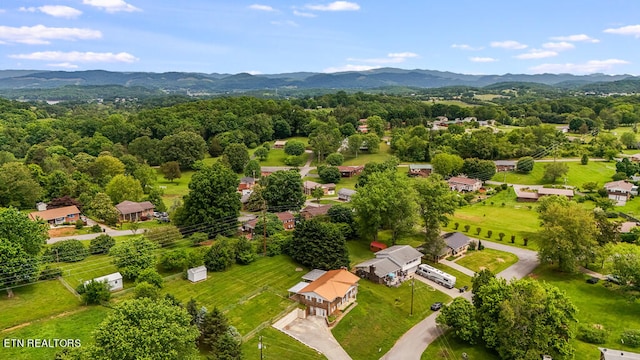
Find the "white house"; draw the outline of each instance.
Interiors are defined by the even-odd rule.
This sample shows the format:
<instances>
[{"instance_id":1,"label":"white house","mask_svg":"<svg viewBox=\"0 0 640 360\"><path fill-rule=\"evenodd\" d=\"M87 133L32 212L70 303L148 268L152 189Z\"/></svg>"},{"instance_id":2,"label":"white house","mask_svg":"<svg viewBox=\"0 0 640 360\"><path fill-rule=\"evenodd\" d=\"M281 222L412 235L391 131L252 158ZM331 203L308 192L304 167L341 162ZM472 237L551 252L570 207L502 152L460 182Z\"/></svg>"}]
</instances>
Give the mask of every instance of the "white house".
<instances>
[{"instance_id":1,"label":"white house","mask_svg":"<svg viewBox=\"0 0 640 360\"><path fill-rule=\"evenodd\" d=\"M101 282L107 282L109 286L109 291L117 291L123 289L123 280L122 275L118 272L107 275L90 280L83 282L85 286L92 281Z\"/></svg>"},{"instance_id":2,"label":"white house","mask_svg":"<svg viewBox=\"0 0 640 360\"><path fill-rule=\"evenodd\" d=\"M377 259L385 258L390 260L394 263L401 267L401 271L408 273L414 273L420 263L423 254L414 248L408 245L395 245L388 248L378 251L375 255Z\"/></svg>"},{"instance_id":3,"label":"white house","mask_svg":"<svg viewBox=\"0 0 640 360\"><path fill-rule=\"evenodd\" d=\"M188 280L195 283L195 282L202 281L207 279L207 268L203 265L201 266L189 269L187 271Z\"/></svg>"},{"instance_id":4,"label":"white house","mask_svg":"<svg viewBox=\"0 0 640 360\"><path fill-rule=\"evenodd\" d=\"M608 198L614 201L619 206L624 206L631 197L631 195L637 195L638 187L631 183L622 180L617 181L606 183L604 186L608 194Z\"/></svg>"},{"instance_id":5,"label":"white house","mask_svg":"<svg viewBox=\"0 0 640 360\"><path fill-rule=\"evenodd\" d=\"M356 194L356 191L351 189L345 188L343 188L338 191L338 199L343 201L347 202L351 201L352 196Z\"/></svg>"}]
</instances>

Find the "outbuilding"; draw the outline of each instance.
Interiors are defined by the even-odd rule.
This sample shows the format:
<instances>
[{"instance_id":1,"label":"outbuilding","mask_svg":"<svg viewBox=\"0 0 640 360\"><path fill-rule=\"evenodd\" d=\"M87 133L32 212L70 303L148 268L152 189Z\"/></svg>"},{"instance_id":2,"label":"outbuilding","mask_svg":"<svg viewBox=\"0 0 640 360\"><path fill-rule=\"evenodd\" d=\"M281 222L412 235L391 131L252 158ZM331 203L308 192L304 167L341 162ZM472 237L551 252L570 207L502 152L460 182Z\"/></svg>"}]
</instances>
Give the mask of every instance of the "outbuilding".
<instances>
[{"instance_id":1,"label":"outbuilding","mask_svg":"<svg viewBox=\"0 0 640 360\"><path fill-rule=\"evenodd\" d=\"M207 279L207 268L203 265L198 267L188 269L187 273L188 277L188 280L195 283L196 282L202 281Z\"/></svg>"},{"instance_id":2,"label":"outbuilding","mask_svg":"<svg viewBox=\"0 0 640 360\"><path fill-rule=\"evenodd\" d=\"M85 286L92 281L99 282L107 282L110 291L117 291L123 289L123 279L122 275L118 272L89 280L84 282Z\"/></svg>"}]
</instances>

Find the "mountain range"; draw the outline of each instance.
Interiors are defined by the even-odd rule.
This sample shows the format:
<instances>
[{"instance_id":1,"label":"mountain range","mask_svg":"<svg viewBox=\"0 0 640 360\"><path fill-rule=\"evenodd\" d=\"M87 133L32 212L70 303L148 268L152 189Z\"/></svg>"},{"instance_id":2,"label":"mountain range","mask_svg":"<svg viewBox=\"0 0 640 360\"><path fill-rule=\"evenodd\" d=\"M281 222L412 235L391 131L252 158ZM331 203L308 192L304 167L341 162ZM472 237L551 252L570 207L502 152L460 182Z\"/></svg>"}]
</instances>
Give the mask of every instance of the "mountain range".
<instances>
[{"instance_id":1,"label":"mountain range","mask_svg":"<svg viewBox=\"0 0 640 360\"><path fill-rule=\"evenodd\" d=\"M376 70L330 73L297 72L293 73L252 75L247 73L232 74L175 72L158 73L146 72L113 72L101 70L73 71L5 70L0 70L0 90L5 96L13 90L42 89L53 89L71 85L78 86L102 86L109 85L144 88L155 91L186 94L201 93L216 94L228 92L240 92L270 89L295 89L299 90L312 89L338 89L363 90L390 87L433 88L452 86L466 86L479 88L498 83L511 82L522 82L537 83L565 88L577 88L586 84L605 83L623 80L635 84L640 84L640 78L629 75L616 75L596 74L584 75L562 74L514 74L492 75L473 75L431 70L409 70L393 68L381 68Z\"/></svg>"}]
</instances>

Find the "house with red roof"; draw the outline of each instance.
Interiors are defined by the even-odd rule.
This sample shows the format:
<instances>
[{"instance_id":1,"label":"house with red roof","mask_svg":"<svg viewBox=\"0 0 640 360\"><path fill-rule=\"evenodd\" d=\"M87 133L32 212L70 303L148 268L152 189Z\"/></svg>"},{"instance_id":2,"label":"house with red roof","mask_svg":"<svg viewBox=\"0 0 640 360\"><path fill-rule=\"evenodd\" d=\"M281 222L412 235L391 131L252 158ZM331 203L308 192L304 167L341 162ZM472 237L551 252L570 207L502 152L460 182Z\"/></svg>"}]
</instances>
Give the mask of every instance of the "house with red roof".
<instances>
[{"instance_id":1,"label":"house with red roof","mask_svg":"<svg viewBox=\"0 0 640 360\"><path fill-rule=\"evenodd\" d=\"M76 222L77 220L81 220L80 210L75 206L67 206L58 208L40 211L32 212L29 214L29 218L34 221L38 221L42 220L47 222L50 226L61 225L67 223L71 224Z\"/></svg>"}]
</instances>

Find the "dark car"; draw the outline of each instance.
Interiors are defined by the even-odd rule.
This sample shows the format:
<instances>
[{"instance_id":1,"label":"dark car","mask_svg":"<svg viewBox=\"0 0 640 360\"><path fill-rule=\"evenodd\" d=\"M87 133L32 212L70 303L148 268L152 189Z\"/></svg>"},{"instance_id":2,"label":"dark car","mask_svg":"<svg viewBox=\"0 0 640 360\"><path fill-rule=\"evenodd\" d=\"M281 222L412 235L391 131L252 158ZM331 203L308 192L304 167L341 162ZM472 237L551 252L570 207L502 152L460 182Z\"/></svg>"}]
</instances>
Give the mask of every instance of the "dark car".
<instances>
[{"instance_id":1,"label":"dark car","mask_svg":"<svg viewBox=\"0 0 640 360\"><path fill-rule=\"evenodd\" d=\"M613 283L618 284L618 285L621 284L621 281L615 276L611 274L605 276L606 280Z\"/></svg>"},{"instance_id":2,"label":"dark car","mask_svg":"<svg viewBox=\"0 0 640 360\"><path fill-rule=\"evenodd\" d=\"M590 284L594 284L598 283L600 279L596 277L591 277L585 281Z\"/></svg>"},{"instance_id":3,"label":"dark car","mask_svg":"<svg viewBox=\"0 0 640 360\"><path fill-rule=\"evenodd\" d=\"M430 308L433 311L437 311L441 309L443 305L443 303L441 302L437 302L433 304L432 304Z\"/></svg>"},{"instance_id":4,"label":"dark car","mask_svg":"<svg viewBox=\"0 0 640 360\"><path fill-rule=\"evenodd\" d=\"M459 292L462 293L468 290L468 286L464 286L460 288L459 287Z\"/></svg>"}]
</instances>

